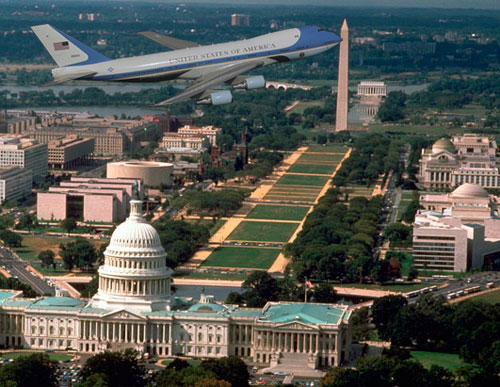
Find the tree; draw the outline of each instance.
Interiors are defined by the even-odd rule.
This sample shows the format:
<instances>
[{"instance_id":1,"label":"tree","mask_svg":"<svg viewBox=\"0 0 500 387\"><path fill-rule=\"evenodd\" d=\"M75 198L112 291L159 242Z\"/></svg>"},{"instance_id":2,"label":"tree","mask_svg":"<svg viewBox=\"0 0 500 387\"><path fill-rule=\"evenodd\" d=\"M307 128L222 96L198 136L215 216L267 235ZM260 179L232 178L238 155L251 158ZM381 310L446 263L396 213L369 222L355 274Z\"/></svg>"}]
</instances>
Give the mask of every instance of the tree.
<instances>
[{"instance_id":1,"label":"tree","mask_svg":"<svg viewBox=\"0 0 500 387\"><path fill-rule=\"evenodd\" d=\"M412 265L409 270L408 273L407 279L408 281L412 281L417 278L418 278L419 273L417 269Z\"/></svg>"},{"instance_id":2,"label":"tree","mask_svg":"<svg viewBox=\"0 0 500 387\"><path fill-rule=\"evenodd\" d=\"M327 283L322 283L314 286L313 291L313 298L315 302L322 303L332 303L336 302L337 298L337 295L332 285L331 285Z\"/></svg>"},{"instance_id":3,"label":"tree","mask_svg":"<svg viewBox=\"0 0 500 387\"><path fill-rule=\"evenodd\" d=\"M355 369L339 367L331 367L328 371L320 380L320 387L354 387L359 386L359 372Z\"/></svg>"},{"instance_id":4,"label":"tree","mask_svg":"<svg viewBox=\"0 0 500 387\"><path fill-rule=\"evenodd\" d=\"M354 341L358 342L363 341L370 340L373 334L374 328L370 325L369 310L367 307L361 307L363 308L357 309L353 312L352 323L352 336Z\"/></svg>"},{"instance_id":5,"label":"tree","mask_svg":"<svg viewBox=\"0 0 500 387\"><path fill-rule=\"evenodd\" d=\"M55 364L51 362L46 354L38 353L27 356L22 356L16 359L12 363L3 365L0 368L0 386L25 387L39 386L42 387L52 387L56 386L57 382L55 373L56 369Z\"/></svg>"},{"instance_id":6,"label":"tree","mask_svg":"<svg viewBox=\"0 0 500 387\"><path fill-rule=\"evenodd\" d=\"M28 231L31 232L31 229L33 225L34 224L32 215L28 214L24 214L20 219L18 224L16 228L21 229L29 228L28 229Z\"/></svg>"},{"instance_id":7,"label":"tree","mask_svg":"<svg viewBox=\"0 0 500 387\"><path fill-rule=\"evenodd\" d=\"M87 283L81 292L81 297L86 298L90 298L94 296L97 292L98 290L98 275L97 275L88 283Z\"/></svg>"},{"instance_id":8,"label":"tree","mask_svg":"<svg viewBox=\"0 0 500 387\"><path fill-rule=\"evenodd\" d=\"M4 230L0 232L0 238L4 243L6 246L11 247L20 247L22 243L22 237L18 234L9 230Z\"/></svg>"},{"instance_id":9,"label":"tree","mask_svg":"<svg viewBox=\"0 0 500 387\"><path fill-rule=\"evenodd\" d=\"M224 380L219 380L215 378L204 378L194 384L194 387L231 387L231 383L228 382Z\"/></svg>"},{"instance_id":10,"label":"tree","mask_svg":"<svg viewBox=\"0 0 500 387\"><path fill-rule=\"evenodd\" d=\"M241 293L237 292L230 292L227 297L225 303L227 304L242 305L244 302L244 298Z\"/></svg>"},{"instance_id":11,"label":"tree","mask_svg":"<svg viewBox=\"0 0 500 387\"><path fill-rule=\"evenodd\" d=\"M412 228L409 226L404 225L400 223L392 223L387 226L385 230L384 234L386 238L390 239L391 245L398 245L407 243L411 243Z\"/></svg>"},{"instance_id":12,"label":"tree","mask_svg":"<svg viewBox=\"0 0 500 387\"><path fill-rule=\"evenodd\" d=\"M67 270L72 270L76 266L81 269L90 270L93 266L97 260L98 255L94 246L90 244L87 240L82 239L78 239L75 241L66 243L66 244L61 243L59 247L61 256L64 264Z\"/></svg>"},{"instance_id":13,"label":"tree","mask_svg":"<svg viewBox=\"0 0 500 387\"><path fill-rule=\"evenodd\" d=\"M401 91L393 91L387 94L385 101L381 104L376 116L383 122L395 122L399 121L404 118L405 114L405 105L407 97L405 93Z\"/></svg>"},{"instance_id":14,"label":"tree","mask_svg":"<svg viewBox=\"0 0 500 387\"><path fill-rule=\"evenodd\" d=\"M397 295L399 296L390 295L375 300L372 309L372 320L378 331L379 336L384 340L388 340L392 335L393 326L392 324L396 316L405 305L407 305L407 301L404 297Z\"/></svg>"},{"instance_id":15,"label":"tree","mask_svg":"<svg viewBox=\"0 0 500 387\"><path fill-rule=\"evenodd\" d=\"M55 254L52 250L48 249L47 250L43 250L38 254L38 258L41 262L43 267L54 266L55 266L54 257L55 259Z\"/></svg>"},{"instance_id":16,"label":"tree","mask_svg":"<svg viewBox=\"0 0 500 387\"><path fill-rule=\"evenodd\" d=\"M217 379L221 379L231 383L232 387L248 386L249 375L247 366L243 360L236 356L230 356L217 359L210 359L202 362L201 367L206 370L213 372L216 375Z\"/></svg>"},{"instance_id":17,"label":"tree","mask_svg":"<svg viewBox=\"0 0 500 387\"><path fill-rule=\"evenodd\" d=\"M375 265L371 271L370 276L371 278L374 282L382 284L388 280L389 268L389 262L386 261L388 260L379 260Z\"/></svg>"},{"instance_id":18,"label":"tree","mask_svg":"<svg viewBox=\"0 0 500 387\"><path fill-rule=\"evenodd\" d=\"M65 218L60 224L60 226L66 230L68 234L69 236L71 232L77 228L77 223L75 219L73 218Z\"/></svg>"},{"instance_id":19,"label":"tree","mask_svg":"<svg viewBox=\"0 0 500 387\"><path fill-rule=\"evenodd\" d=\"M1 230L13 227L15 222L14 216L10 215L2 215L4 216L0 216L0 230Z\"/></svg>"},{"instance_id":20,"label":"tree","mask_svg":"<svg viewBox=\"0 0 500 387\"><path fill-rule=\"evenodd\" d=\"M254 271L244 282L242 285L243 288L248 289L243 295L248 307L263 307L267 301L274 301L278 300L280 289L277 281L266 272L262 271Z\"/></svg>"},{"instance_id":21,"label":"tree","mask_svg":"<svg viewBox=\"0 0 500 387\"><path fill-rule=\"evenodd\" d=\"M138 387L143 386L143 378L145 374L145 369L137 363L137 352L130 349L121 352L106 352L95 355L87 360L81 371L81 375L84 383L93 375L98 374L102 375L101 378L107 382L109 386L118 387Z\"/></svg>"}]
</instances>

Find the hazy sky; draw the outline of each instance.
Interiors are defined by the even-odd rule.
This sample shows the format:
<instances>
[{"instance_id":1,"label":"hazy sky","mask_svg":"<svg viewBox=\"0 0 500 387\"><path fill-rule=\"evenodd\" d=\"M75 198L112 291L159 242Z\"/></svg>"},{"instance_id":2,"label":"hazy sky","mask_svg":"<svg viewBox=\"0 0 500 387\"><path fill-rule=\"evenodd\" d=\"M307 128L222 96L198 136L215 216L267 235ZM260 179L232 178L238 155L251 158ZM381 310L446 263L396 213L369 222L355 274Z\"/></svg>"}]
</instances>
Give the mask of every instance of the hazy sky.
<instances>
[{"instance_id":1,"label":"hazy sky","mask_svg":"<svg viewBox=\"0 0 500 387\"><path fill-rule=\"evenodd\" d=\"M171 3L193 3L232 4L236 6L240 5L259 4L306 5L349 6L352 7L356 6L371 7L407 7L430 8L463 8L486 9L500 9L500 0L161 0L159 1Z\"/></svg>"}]
</instances>

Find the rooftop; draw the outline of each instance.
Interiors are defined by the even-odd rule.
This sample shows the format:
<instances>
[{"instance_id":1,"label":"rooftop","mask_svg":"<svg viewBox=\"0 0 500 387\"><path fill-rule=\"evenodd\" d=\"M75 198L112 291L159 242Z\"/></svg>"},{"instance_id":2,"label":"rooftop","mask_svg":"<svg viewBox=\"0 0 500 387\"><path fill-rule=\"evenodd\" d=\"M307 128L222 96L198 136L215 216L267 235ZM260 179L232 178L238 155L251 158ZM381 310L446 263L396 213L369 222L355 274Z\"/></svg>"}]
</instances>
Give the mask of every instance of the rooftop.
<instances>
[{"instance_id":1,"label":"rooftop","mask_svg":"<svg viewBox=\"0 0 500 387\"><path fill-rule=\"evenodd\" d=\"M260 320L267 320L276 323L286 323L295 321L304 323L317 325L322 324L338 324L340 321L347 308L346 306L323 304L301 303L268 303L263 312L259 317Z\"/></svg>"}]
</instances>

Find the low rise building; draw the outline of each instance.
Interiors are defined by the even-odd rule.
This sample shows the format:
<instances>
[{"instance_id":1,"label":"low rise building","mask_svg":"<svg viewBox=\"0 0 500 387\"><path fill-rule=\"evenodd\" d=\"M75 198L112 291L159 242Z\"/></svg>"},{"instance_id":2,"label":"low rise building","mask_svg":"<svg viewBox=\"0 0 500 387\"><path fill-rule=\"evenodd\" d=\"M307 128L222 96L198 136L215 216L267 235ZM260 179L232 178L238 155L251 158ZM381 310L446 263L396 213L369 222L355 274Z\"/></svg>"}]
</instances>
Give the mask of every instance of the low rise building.
<instances>
[{"instance_id":1,"label":"low rise building","mask_svg":"<svg viewBox=\"0 0 500 387\"><path fill-rule=\"evenodd\" d=\"M41 127L29 132L32 137L43 143L47 143L53 140L57 140L63 137L72 136L83 138L94 138L94 156L105 156L110 155L121 156L127 153L132 153L140 149L141 142L156 141L160 139L162 134L160 127L159 122L152 120L116 120L113 118L76 118L76 117L64 124L57 124L45 127Z\"/></svg>"},{"instance_id":2,"label":"low rise building","mask_svg":"<svg viewBox=\"0 0 500 387\"><path fill-rule=\"evenodd\" d=\"M187 137L195 135L201 135L207 138L211 146L217 145L217 137L222 133L222 129L211 126L198 127L190 125L186 125L180 128L179 128L177 133L183 137Z\"/></svg>"},{"instance_id":3,"label":"low rise building","mask_svg":"<svg viewBox=\"0 0 500 387\"><path fill-rule=\"evenodd\" d=\"M172 148L167 148L157 149L154 154L150 156L151 160L163 162L177 161L186 160L191 160L195 161L199 160L205 151L206 150L201 149L183 148L170 147Z\"/></svg>"},{"instance_id":4,"label":"low rise building","mask_svg":"<svg viewBox=\"0 0 500 387\"><path fill-rule=\"evenodd\" d=\"M165 133L162 139L161 145L161 149L176 148L201 149L207 149L210 145L209 141L207 137L201 134L196 134L192 135L184 136L178 133Z\"/></svg>"},{"instance_id":5,"label":"low rise building","mask_svg":"<svg viewBox=\"0 0 500 387\"><path fill-rule=\"evenodd\" d=\"M7 166L5 167L0 167L0 204L1 204L7 201L13 201L20 200L29 196L32 192L33 177L31 170L26 169L18 166Z\"/></svg>"},{"instance_id":6,"label":"low rise building","mask_svg":"<svg viewBox=\"0 0 500 387\"><path fill-rule=\"evenodd\" d=\"M120 178L141 179L147 187L172 186L173 174L173 164L153 161L127 160L127 161L112 162L107 164L107 178Z\"/></svg>"},{"instance_id":7,"label":"low rise building","mask_svg":"<svg viewBox=\"0 0 500 387\"><path fill-rule=\"evenodd\" d=\"M39 220L52 221L59 221L68 218L73 218L79 221L109 223L120 221L124 219L128 211L128 205L134 185L138 184L142 193L142 179L117 179L72 177L70 181L62 181L59 186L52 187L46 192L38 192L37 197L37 216Z\"/></svg>"},{"instance_id":8,"label":"low rise building","mask_svg":"<svg viewBox=\"0 0 500 387\"><path fill-rule=\"evenodd\" d=\"M53 140L48 143L48 163L50 168L59 169L70 169L85 164L87 160L94 151L94 138L82 138L75 136L69 136L57 140Z\"/></svg>"},{"instance_id":9,"label":"low rise building","mask_svg":"<svg viewBox=\"0 0 500 387\"><path fill-rule=\"evenodd\" d=\"M20 136L13 136L9 137L0 137L0 167L11 166L15 165L32 171L33 180L41 180L45 178L48 173L48 149L47 144L42 144L35 140Z\"/></svg>"}]
</instances>

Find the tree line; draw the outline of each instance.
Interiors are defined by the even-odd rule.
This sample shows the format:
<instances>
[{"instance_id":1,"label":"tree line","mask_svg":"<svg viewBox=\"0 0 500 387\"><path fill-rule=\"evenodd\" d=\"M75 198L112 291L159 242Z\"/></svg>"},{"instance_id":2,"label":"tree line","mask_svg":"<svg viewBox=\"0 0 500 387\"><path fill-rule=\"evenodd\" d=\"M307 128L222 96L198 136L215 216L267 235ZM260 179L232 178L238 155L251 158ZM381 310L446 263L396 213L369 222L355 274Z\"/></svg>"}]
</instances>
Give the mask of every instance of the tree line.
<instances>
[{"instance_id":1,"label":"tree line","mask_svg":"<svg viewBox=\"0 0 500 387\"><path fill-rule=\"evenodd\" d=\"M455 304L450 304L442 297L434 297L430 295L424 295L415 303L409 305L405 298L400 296L388 296L375 300L372 309L372 321L381 340L391 341L391 347L384 351L383 356L361 358L354 369L342 368L332 369L322 381L324 387L357 386L437 386L464 387L495 386L500 384L500 303L494 305L468 300ZM439 351L458 354L464 363L455 373L438 366L433 366L427 370L419 363L411 358L409 350ZM366 314L366 309L355 313Z\"/></svg>"}]
</instances>

